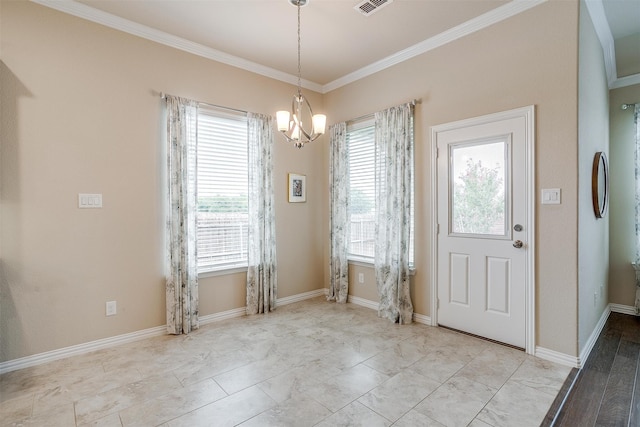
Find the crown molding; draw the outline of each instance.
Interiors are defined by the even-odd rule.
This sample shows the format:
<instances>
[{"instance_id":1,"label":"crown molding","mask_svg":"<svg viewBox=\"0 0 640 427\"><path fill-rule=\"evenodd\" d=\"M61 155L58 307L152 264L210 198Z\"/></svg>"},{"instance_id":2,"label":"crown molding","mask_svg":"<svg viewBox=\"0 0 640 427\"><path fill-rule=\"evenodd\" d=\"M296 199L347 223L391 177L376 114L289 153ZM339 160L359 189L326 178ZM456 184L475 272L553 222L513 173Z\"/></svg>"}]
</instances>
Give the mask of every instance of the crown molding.
<instances>
[{"instance_id":1,"label":"crown molding","mask_svg":"<svg viewBox=\"0 0 640 427\"><path fill-rule=\"evenodd\" d=\"M488 12L403 50L346 75L323 86L322 93L326 93L400 63L478 31L544 3L549 0L514 0L509 3Z\"/></svg>"},{"instance_id":2,"label":"crown molding","mask_svg":"<svg viewBox=\"0 0 640 427\"><path fill-rule=\"evenodd\" d=\"M615 49L615 44L608 21L606 17L602 0L585 0L588 12L590 16L603 51L605 70L607 76L608 86L609 89L616 89L638 84L640 84L640 73L623 77L618 77L617 72Z\"/></svg>"},{"instance_id":3,"label":"crown molding","mask_svg":"<svg viewBox=\"0 0 640 427\"><path fill-rule=\"evenodd\" d=\"M602 0L585 0L586 5L597 35L603 50L604 62L608 83L609 89L614 89L621 88L637 84L640 84L640 74L636 74L619 78L617 74L617 69L615 55L615 44L608 21L606 17Z\"/></svg>"},{"instance_id":4,"label":"crown molding","mask_svg":"<svg viewBox=\"0 0 640 427\"><path fill-rule=\"evenodd\" d=\"M167 33L96 9L81 3L71 0L30 0L33 2L52 9L87 20L155 42L206 58L297 86L297 76L292 75L212 48ZM301 86L310 90L321 92L323 86L317 83L302 79Z\"/></svg>"},{"instance_id":5,"label":"crown molding","mask_svg":"<svg viewBox=\"0 0 640 427\"><path fill-rule=\"evenodd\" d=\"M585 0L586 5L597 35L603 50L604 62L608 83L609 90L633 85L640 84L640 74L636 74L618 78L615 56L615 45L611 30L606 17L602 0Z\"/></svg>"},{"instance_id":6,"label":"crown molding","mask_svg":"<svg viewBox=\"0 0 640 427\"><path fill-rule=\"evenodd\" d=\"M619 78L613 81L613 83L609 85L609 89L616 89L634 85L640 84L640 73L636 74Z\"/></svg>"},{"instance_id":7,"label":"crown molding","mask_svg":"<svg viewBox=\"0 0 640 427\"><path fill-rule=\"evenodd\" d=\"M615 57L615 49L614 40L606 16L602 0L585 0L586 5L597 35L603 50L603 52L606 72L609 88L617 78L617 73Z\"/></svg>"},{"instance_id":8,"label":"crown molding","mask_svg":"<svg viewBox=\"0 0 640 427\"><path fill-rule=\"evenodd\" d=\"M84 19L174 48L293 85L298 85L296 76L208 47L96 9L73 0L30 0L35 3ZM355 71L324 85L304 79L301 82L302 87L324 94L417 56L523 12L549 0L514 0L506 4L417 44Z\"/></svg>"}]
</instances>

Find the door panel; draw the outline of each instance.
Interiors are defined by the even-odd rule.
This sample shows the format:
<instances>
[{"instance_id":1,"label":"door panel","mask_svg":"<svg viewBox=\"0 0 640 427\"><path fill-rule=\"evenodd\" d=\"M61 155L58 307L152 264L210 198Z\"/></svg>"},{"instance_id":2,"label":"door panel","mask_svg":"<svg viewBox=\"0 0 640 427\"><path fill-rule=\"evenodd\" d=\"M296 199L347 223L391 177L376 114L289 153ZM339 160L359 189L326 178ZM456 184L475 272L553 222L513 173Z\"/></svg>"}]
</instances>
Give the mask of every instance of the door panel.
<instances>
[{"instance_id":1,"label":"door panel","mask_svg":"<svg viewBox=\"0 0 640 427\"><path fill-rule=\"evenodd\" d=\"M469 305L469 256L465 254L460 254L450 253L450 265L451 269L450 274L450 302L467 306Z\"/></svg>"},{"instance_id":2,"label":"door panel","mask_svg":"<svg viewBox=\"0 0 640 427\"><path fill-rule=\"evenodd\" d=\"M486 282L487 304L486 310L490 312L509 315L509 308L511 280L511 272L510 270L511 260L502 258L487 257L487 278Z\"/></svg>"}]
</instances>

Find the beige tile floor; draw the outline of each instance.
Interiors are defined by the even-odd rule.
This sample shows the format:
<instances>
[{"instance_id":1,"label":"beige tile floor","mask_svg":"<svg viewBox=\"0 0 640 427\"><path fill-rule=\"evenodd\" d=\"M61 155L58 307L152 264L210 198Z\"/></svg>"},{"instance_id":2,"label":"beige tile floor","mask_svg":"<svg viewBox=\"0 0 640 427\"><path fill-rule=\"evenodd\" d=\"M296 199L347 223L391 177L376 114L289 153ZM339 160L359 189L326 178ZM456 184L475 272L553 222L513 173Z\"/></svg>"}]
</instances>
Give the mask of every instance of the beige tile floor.
<instances>
[{"instance_id":1,"label":"beige tile floor","mask_svg":"<svg viewBox=\"0 0 640 427\"><path fill-rule=\"evenodd\" d=\"M341 305L327 302L321 297L280 307L273 313L234 319L207 325L187 336L165 336L148 339L5 374L0 377L0 425L67 426L236 426L473 426L539 426L571 368L532 357L522 352L444 329L417 324L400 326L378 317L375 311L351 304Z\"/></svg>"}]
</instances>

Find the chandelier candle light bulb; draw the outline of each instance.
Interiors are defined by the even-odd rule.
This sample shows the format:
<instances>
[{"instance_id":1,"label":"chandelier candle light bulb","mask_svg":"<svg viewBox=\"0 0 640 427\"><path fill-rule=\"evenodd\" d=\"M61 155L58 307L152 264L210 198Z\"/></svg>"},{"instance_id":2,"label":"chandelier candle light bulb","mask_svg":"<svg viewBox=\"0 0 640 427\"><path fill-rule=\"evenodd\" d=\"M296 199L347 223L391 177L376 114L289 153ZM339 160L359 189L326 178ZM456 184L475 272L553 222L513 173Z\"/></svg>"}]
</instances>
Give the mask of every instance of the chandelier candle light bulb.
<instances>
[{"instance_id":1,"label":"chandelier candle light bulb","mask_svg":"<svg viewBox=\"0 0 640 427\"><path fill-rule=\"evenodd\" d=\"M314 114L308 101L302 93L301 86L300 36L300 7L306 5L309 0L288 0L291 4L297 7L298 19L298 83L297 94L293 96L291 111L277 111L276 116L278 129L284 136L287 141L293 143L297 148L301 148L305 143L312 142L325 132L326 124L326 116L321 114ZM303 123L303 119L311 121L311 132L305 129Z\"/></svg>"},{"instance_id":2,"label":"chandelier candle light bulb","mask_svg":"<svg viewBox=\"0 0 640 427\"><path fill-rule=\"evenodd\" d=\"M313 133L319 134L323 134L325 133L326 123L326 116L322 114L317 114L313 116Z\"/></svg>"}]
</instances>

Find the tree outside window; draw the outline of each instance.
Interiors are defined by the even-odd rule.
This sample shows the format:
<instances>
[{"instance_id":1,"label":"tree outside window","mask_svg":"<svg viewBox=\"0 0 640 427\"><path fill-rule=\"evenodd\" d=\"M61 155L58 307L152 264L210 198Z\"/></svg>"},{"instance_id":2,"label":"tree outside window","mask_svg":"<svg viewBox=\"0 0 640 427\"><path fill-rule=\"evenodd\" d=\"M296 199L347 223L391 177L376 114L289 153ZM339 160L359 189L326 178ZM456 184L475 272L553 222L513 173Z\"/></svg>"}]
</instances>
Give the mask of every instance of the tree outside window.
<instances>
[{"instance_id":1,"label":"tree outside window","mask_svg":"<svg viewBox=\"0 0 640 427\"><path fill-rule=\"evenodd\" d=\"M466 169L457 178L454 185L453 222L454 220L453 231L459 233L482 234L504 234L505 205L504 182L500 175L500 167L491 168L483 166L482 161L469 158L466 162Z\"/></svg>"}]
</instances>

